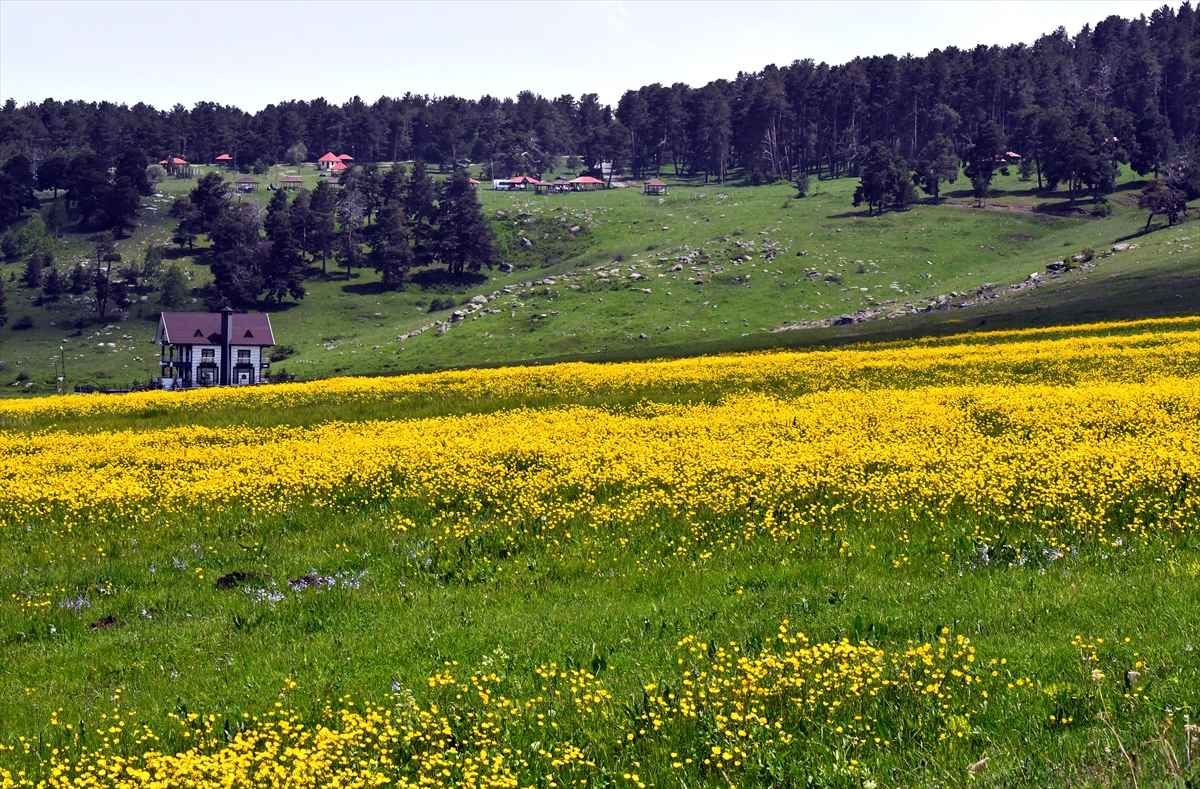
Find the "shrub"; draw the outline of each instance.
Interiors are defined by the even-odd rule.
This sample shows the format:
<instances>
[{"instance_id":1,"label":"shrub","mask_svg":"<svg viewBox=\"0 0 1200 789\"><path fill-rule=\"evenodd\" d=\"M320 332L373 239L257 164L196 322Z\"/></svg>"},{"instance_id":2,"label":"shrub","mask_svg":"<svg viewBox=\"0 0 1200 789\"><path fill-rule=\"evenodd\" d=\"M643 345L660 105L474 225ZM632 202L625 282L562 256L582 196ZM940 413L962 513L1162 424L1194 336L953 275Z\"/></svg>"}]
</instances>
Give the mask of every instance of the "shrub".
<instances>
[{"instance_id":1,"label":"shrub","mask_svg":"<svg viewBox=\"0 0 1200 789\"><path fill-rule=\"evenodd\" d=\"M32 316L28 315L24 315L14 323L12 327L14 331L21 331L30 329L34 327L35 323Z\"/></svg>"},{"instance_id":2,"label":"shrub","mask_svg":"<svg viewBox=\"0 0 1200 789\"><path fill-rule=\"evenodd\" d=\"M429 308L429 313L450 309L455 306L455 301L451 298L434 298L431 302Z\"/></svg>"},{"instance_id":3,"label":"shrub","mask_svg":"<svg viewBox=\"0 0 1200 789\"><path fill-rule=\"evenodd\" d=\"M797 198L804 198L808 196L810 182L808 173L802 173L794 180L794 185L797 190Z\"/></svg>"},{"instance_id":4,"label":"shrub","mask_svg":"<svg viewBox=\"0 0 1200 789\"><path fill-rule=\"evenodd\" d=\"M295 355L295 348L290 345L280 345L274 347L269 354L271 361L281 361Z\"/></svg>"}]
</instances>

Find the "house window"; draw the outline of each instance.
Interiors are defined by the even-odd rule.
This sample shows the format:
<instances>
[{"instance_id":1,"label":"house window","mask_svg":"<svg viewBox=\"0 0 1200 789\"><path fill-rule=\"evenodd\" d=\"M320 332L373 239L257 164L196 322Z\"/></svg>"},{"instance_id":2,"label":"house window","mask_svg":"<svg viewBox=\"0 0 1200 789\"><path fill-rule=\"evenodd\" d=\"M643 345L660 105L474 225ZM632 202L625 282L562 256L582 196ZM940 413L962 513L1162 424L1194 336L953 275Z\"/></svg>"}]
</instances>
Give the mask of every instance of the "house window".
<instances>
[{"instance_id":1,"label":"house window","mask_svg":"<svg viewBox=\"0 0 1200 789\"><path fill-rule=\"evenodd\" d=\"M206 348L201 350L201 362L213 362L215 358L215 349L210 348Z\"/></svg>"},{"instance_id":2,"label":"house window","mask_svg":"<svg viewBox=\"0 0 1200 789\"><path fill-rule=\"evenodd\" d=\"M251 351L248 349L239 349L237 353L237 359L239 364L250 364L251 360Z\"/></svg>"}]
</instances>

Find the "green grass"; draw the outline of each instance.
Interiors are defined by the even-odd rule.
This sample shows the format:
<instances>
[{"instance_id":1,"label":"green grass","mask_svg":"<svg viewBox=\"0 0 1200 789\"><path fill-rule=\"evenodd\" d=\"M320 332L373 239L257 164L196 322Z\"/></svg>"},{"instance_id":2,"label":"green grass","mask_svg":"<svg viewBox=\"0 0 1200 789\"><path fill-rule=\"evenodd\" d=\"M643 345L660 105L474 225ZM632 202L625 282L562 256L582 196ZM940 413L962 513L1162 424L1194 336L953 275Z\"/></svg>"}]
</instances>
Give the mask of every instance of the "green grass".
<instances>
[{"instance_id":1,"label":"green grass","mask_svg":"<svg viewBox=\"0 0 1200 789\"><path fill-rule=\"evenodd\" d=\"M1021 210L973 209L967 192L952 188L944 202L871 218L850 206L855 179L821 182L801 201L787 185L753 187L674 184L662 203L633 189L551 196L480 191L506 260L519 267L514 273L486 272L486 281L456 288L419 276L401 292L383 291L374 272L336 270L308 279L309 296L300 303L269 307L278 342L296 352L276 365L303 380L341 374L391 374L419 370L571 359L620 360L943 333L981 325L1013 327L1118 317L1194 313L1200 306L1194 248L1176 240L1199 233L1196 221L1137 237L1145 218L1133 204L1136 178L1125 172L1114 200L1115 215L1101 220L1064 211L1065 196L1046 198L1012 176L999 178L988 204ZM54 391L51 357L66 347L67 383L121 385L159 373L153 339L159 307L155 294L132 308L127 322L98 324L67 300L37 308L17 281L20 265L0 267L9 281L10 325L0 331L0 392L42 395ZM906 303L922 307L930 298L957 292L959 304L985 283L1008 286L1087 246L1100 251L1125 238L1140 248L1098 261L1094 272L1068 274L1040 288L968 308L777 333L777 327L871 309L900 312ZM169 179L161 184L162 198L148 198L143 227L119 246L125 257L140 259L149 243L168 244L172 222L164 216L171 196L186 192L193 182ZM432 300L501 292L507 285L515 289L488 306L499 313L470 317L443 334L434 330L400 343L399 335L449 317L450 311L428 312ZM194 287L210 279L203 261L173 249L170 256L183 264ZM57 255L60 264L88 255L90 242L69 233ZM314 185L318 177L313 167L280 168L280 174L299 172ZM35 328L15 332L11 325L25 313L34 317ZM690 253L697 253L679 272L669 270ZM521 287L551 276L554 286ZM533 248L519 243L521 231L532 239ZM764 260L764 244L776 252L772 261ZM597 267L618 273L600 280ZM262 190L243 197L266 201ZM14 387L19 372L29 376Z\"/></svg>"}]
</instances>

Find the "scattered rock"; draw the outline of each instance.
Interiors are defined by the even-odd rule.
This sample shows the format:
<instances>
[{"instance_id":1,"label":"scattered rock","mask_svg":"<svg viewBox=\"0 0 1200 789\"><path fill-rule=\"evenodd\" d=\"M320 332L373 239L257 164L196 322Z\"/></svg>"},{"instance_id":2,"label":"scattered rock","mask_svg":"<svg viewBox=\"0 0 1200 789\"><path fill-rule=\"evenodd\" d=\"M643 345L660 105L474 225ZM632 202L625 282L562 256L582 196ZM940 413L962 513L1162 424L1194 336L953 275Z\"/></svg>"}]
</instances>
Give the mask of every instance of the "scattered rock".
<instances>
[{"instance_id":1,"label":"scattered rock","mask_svg":"<svg viewBox=\"0 0 1200 789\"><path fill-rule=\"evenodd\" d=\"M511 273L514 271L514 267L510 264L506 262L501 262L498 266L499 270L503 273Z\"/></svg>"},{"instance_id":2,"label":"scattered rock","mask_svg":"<svg viewBox=\"0 0 1200 789\"><path fill-rule=\"evenodd\" d=\"M533 246L533 242L528 238L523 236L520 240L520 242L524 247L529 248Z\"/></svg>"}]
</instances>

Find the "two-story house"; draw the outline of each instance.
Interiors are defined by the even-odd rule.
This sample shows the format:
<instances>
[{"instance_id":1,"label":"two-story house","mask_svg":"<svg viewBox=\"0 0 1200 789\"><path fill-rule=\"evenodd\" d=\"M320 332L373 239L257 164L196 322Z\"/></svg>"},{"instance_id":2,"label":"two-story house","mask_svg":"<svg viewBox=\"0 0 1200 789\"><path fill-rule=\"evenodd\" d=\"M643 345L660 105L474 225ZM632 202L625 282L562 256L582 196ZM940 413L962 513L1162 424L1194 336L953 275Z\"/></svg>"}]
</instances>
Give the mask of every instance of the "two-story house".
<instances>
[{"instance_id":1,"label":"two-story house","mask_svg":"<svg viewBox=\"0 0 1200 789\"><path fill-rule=\"evenodd\" d=\"M176 389L209 386L243 385L260 383L270 363L263 355L263 348L275 345L269 316L265 314L237 314L227 308L219 313L162 313L155 341L161 348L161 364L163 389Z\"/></svg>"}]
</instances>

